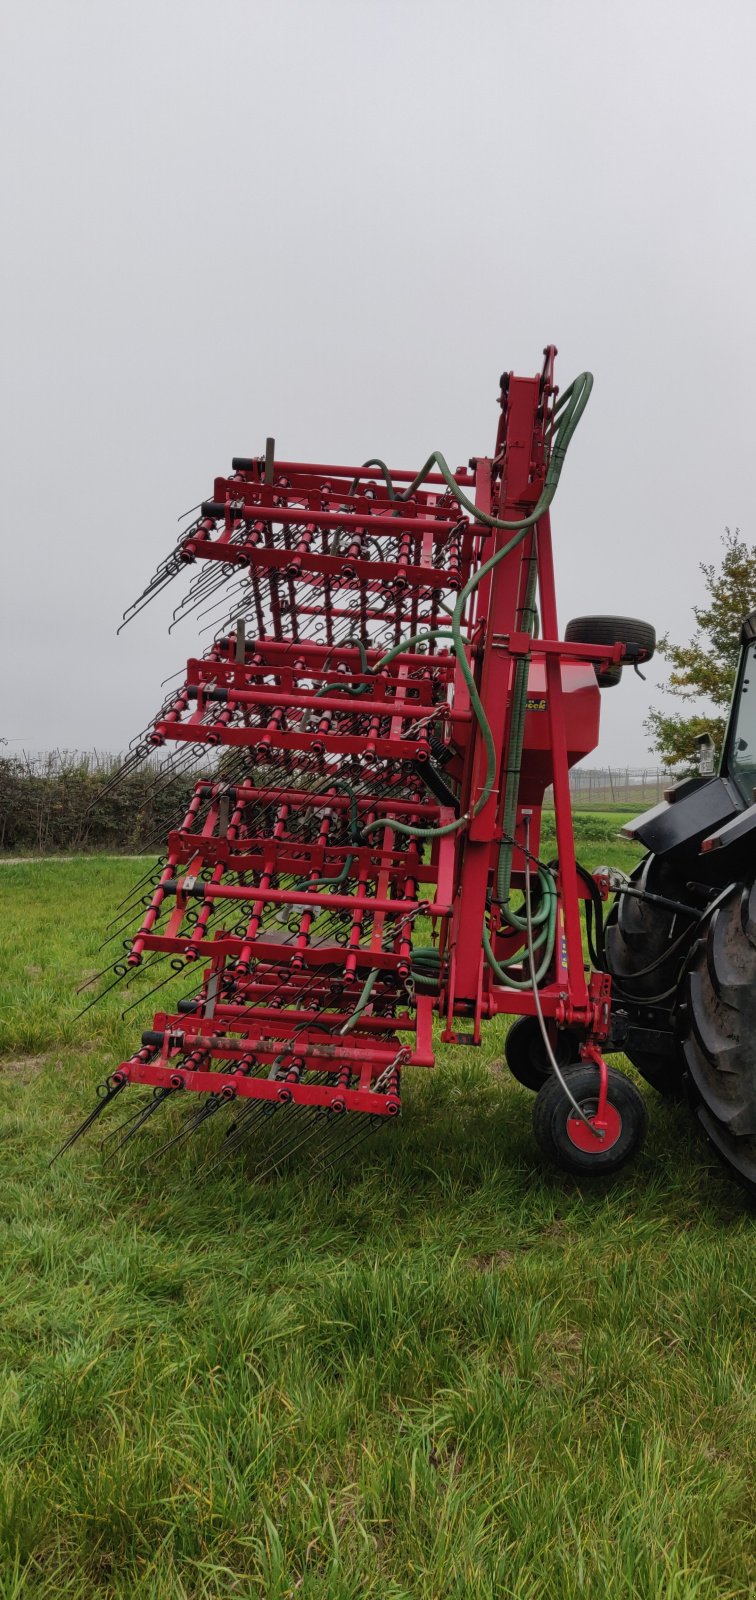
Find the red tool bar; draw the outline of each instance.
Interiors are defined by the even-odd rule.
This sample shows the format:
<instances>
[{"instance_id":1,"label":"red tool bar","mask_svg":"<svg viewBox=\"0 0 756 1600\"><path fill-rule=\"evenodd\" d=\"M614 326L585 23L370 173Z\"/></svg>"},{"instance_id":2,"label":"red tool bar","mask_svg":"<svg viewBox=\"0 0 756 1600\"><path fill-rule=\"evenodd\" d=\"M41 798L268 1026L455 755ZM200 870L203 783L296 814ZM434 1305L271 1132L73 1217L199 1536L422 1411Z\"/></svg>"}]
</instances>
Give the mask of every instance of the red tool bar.
<instances>
[{"instance_id":1,"label":"red tool bar","mask_svg":"<svg viewBox=\"0 0 756 1600\"><path fill-rule=\"evenodd\" d=\"M224 690L224 703L257 705L284 706L292 711L311 709L326 711L330 710L355 716L361 716L374 713L382 717L400 717L406 721L426 719L430 710L440 717L446 708L442 705L434 707L426 701L398 697L385 700L354 696L350 697L345 684L345 695L321 695L293 690L285 691L256 687L248 689L233 687ZM212 699L211 695L203 694L203 684L195 684L186 686L189 698L202 697L207 701ZM471 714L467 712L456 715L455 720L469 722Z\"/></svg>"},{"instance_id":2,"label":"red tool bar","mask_svg":"<svg viewBox=\"0 0 756 1600\"><path fill-rule=\"evenodd\" d=\"M281 1025L282 1015L280 1008L260 1004L248 1005L217 1002L212 1019L217 1025L226 1024L232 1032L240 1032L253 1021L259 1025L275 1023ZM393 1016L375 1017L364 1015L360 1018L360 1035L395 1033L414 1031L417 1022L406 1011ZM281 1029L280 1037L299 1037L299 1027L313 1026L313 1013L290 1007L285 1014L287 1030ZM173 1033L186 1029L187 1013L168 1014L165 1020L166 1030ZM328 1026L337 1030L349 1020L349 1013L328 1011ZM263 987L250 985L244 989L245 996L253 988ZM270 988L279 987L271 981Z\"/></svg>"},{"instance_id":3,"label":"red tool bar","mask_svg":"<svg viewBox=\"0 0 756 1600\"><path fill-rule=\"evenodd\" d=\"M169 852L175 864L199 858L208 866L222 861L230 872L244 873L264 870L266 866L277 873L296 874L302 878L331 869L336 875L343 864L345 846L326 847L285 837L275 841L264 839L229 842L224 838L173 831L169 836ZM406 871L407 851L399 849L386 850L354 845L350 840L348 848L353 860L353 874L364 868L377 874L381 867L397 876ZM414 858L413 874L423 882L436 882L438 870L430 863L424 863Z\"/></svg>"},{"instance_id":4,"label":"red tool bar","mask_svg":"<svg viewBox=\"0 0 756 1600\"><path fill-rule=\"evenodd\" d=\"M387 558L381 562L355 557L346 562L344 557L327 555L313 551L296 558L303 570L339 580L342 586L356 582L372 582L377 592L381 592L377 580L388 581L401 576L407 586L455 591L460 581L444 569L431 566L402 565ZM229 565L249 565L252 560L255 568L266 568L286 572L294 559L291 551L284 548L258 547L242 542L234 544L191 537L183 546L184 551L202 559L217 560ZM344 570L348 564L349 578Z\"/></svg>"},{"instance_id":5,"label":"red tool bar","mask_svg":"<svg viewBox=\"0 0 756 1600\"><path fill-rule=\"evenodd\" d=\"M365 1067L374 1069L376 1076L395 1059L398 1043L376 1039L361 1039L356 1031L348 1038L334 1040L327 1044L322 1041L322 1032L312 1020L310 1026L318 1035L314 1042L309 1039L307 1028L302 1027L294 1031L285 1026L277 1033L261 1033L256 1023L255 1015L252 1011L239 1037L220 1036L211 1032L192 1031L185 1026L175 1032L166 1029L163 1045L171 1052L178 1050L187 1055L198 1052L232 1062L252 1051L260 1063L272 1063L280 1057L295 1053L305 1063L307 1071L335 1071L344 1063L352 1064L354 1072ZM288 1048L287 1042L296 1047L295 1051Z\"/></svg>"},{"instance_id":6,"label":"red tool bar","mask_svg":"<svg viewBox=\"0 0 756 1600\"><path fill-rule=\"evenodd\" d=\"M313 666L318 672L331 671L340 664L353 666L359 672L360 653L354 646L319 644L308 639L292 640L256 639L245 642L245 651L261 657L261 663L254 663L254 670L261 671L268 662L275 667L282 661L290 666L292 656L301 657L308 667ZM404 650L393 659L391 666L393 673L399 668L432 670L434 678L445 671L452 676L456 666L456 657L445 646L435 652L431 649L427 652ZM218 671L218 665L205 657L189 659L188 667L210 672ZM226 660L222 662L222 671L249 671L253 663ZM365 653L369 665L377 665L386 653L384 648L367 647ZM235 640L226 640L226 646L231 649L235 648Z\"/></svg>"},{"instance_id":7,"label":"red tool bar","mask_svg":"<svg viewBox=\"0 0 756 1600\"><path fill-rule=\"evenodd\" d=\"M280 1102L281 1082L234 1073L199 1071L143 1062L133 1059L118 1068L129 1083L141 1083L167 1088L176 1088L178 1078L183 1089L203 1093L219 1093L226 1089L234 1089L235 1097ZM287 1083L292 1103L328 1108L337 1101L343 1102L346 1110L390 1117L399 1113L399 1096L361 1089L347 1089L337 1086L305 1083Z\"/></svg>"},{"instance_id":8,"label":"red tool bar","mask_svg":"<svg viewBox=\"0 0 756 1600\"><path fill-rule=\"evenodd\" d=\"M320 754L327 736L327 748L334 753L365 757L365 734L330 734L323 736L307 731L280 732L263 726L227 727L220 724L193 722L167 725L157 722L156 731L171 741L251 748L264 742L269 749L295 750L300 749ZM411 761L428 759L429 753L428 743L399 738L379 738L374 741L374 756L381 759Z\"/></svg>"},{"instance_id":9,"label":"red tool bar","mask_svg":"<svg viewBox=\"0 0 756 1600\"><path fill-rule=\"evenodd\" d=\"M330 790L311 791L294 789L270 790L240 783L234 784L201 785L220 794L225 790L242 800L274 802L287 805L293 808L321 808L325 805L334 810L349 810L352 804L351 797L342 793L331 794ZM416 802L406 797L391 799L384 796L373 798L356 797L358 814L374 810L379 815L396 816L403 820L409 812L422 819L447 821L453 818L452 809L441 807L438 803ZM334 783L338 781L336 777L328 781ZM401 777L400 782L407 781Z\"/></svg>"},{"instance_id":10,"label":"red tool bar","mask_svg":"<svg viewBox=\"0 0 756 1600\"><path fill-rule=\"evenodd\" d=\"M320 894L305 890L288 891L271 889L257 889L241 885L232 886L219 884L199 883L195 894L200 898L252 901L262 900L274 904L320 907L324 909L341 909L391 913L400 912L406 915L411 912L425 910L436 916L449 916L451 908L424 901L380 899L357 895L342 895L331 892ZM175 892L180 896L184 891L182 887L184 880L178 879L163 887L169 892ZM187 892L195 893L190 885Z\"/></svg>"},{"instance_id":11,"label":"red tool bar","mask_svg":"<svg viewBox=\"0 0 756 1600\"><path fill-rule=\"evenodd\" d=\"M209 957L221 959L237 960L249 942L246 936L218 933L199 944L193 944L190 936L148 933L136 935L135 943L145 950L153 950L206 961ZM375 948L369 943L357 947L355 953L356 965L366 972L374 968L395 972L403 965L403 958L394 952ZM321 966L332 967L336 961L343 961L346 947L338 942L308 945L299 952L306 967L316 969ZM254 938L254 960L279 969L288 964L291 950L288 946L266 940L264 933ZM437 913L432 903L427 914L432 917L447 915L444 911ZM324 898L329 905L334 897L329 895ZM264 891L260 898L266 900L270 897ZM296 896L297 904L302 904L302 896ZM371 900L369 905L373 906L377 903Z\"/></svg>"},{"instance_id":12,"label":"red tool bar","mask_svg":"<svg viewBox=\"0 0 756 1600\"><path fill-rule=\"evenodd\" d=\"M203 503L203 514L218 520L227 513L233 521L253 522L260 521L301 528L306 525L357 534L402 536L405 532L415 535L431 534L438 540L444 539L463 525L467 529L468 523L463 511L451 521L445 511L444 517L417 516L405 505L400 513L392 515L357 508L331 511L313 510L306 506L296 507L235 499L231 496L227 499ZM227 485L230 491L241 486L232 482ZM288 559L292 560L293 552L287 551Z\"/></svg>"},{"instance_id":13,"label":"red tool bar","mask_svg":"<svg viewBox=\"0 0 756 1600\"><path fill-rule=\"evenodd\" d=\"M275 675L279 688L285 686L288 694L308 694L314 696L320 704L326 689L336 693L361 691L354 704L370 689L377 694L392 692L390 714L408 698L419 708L442 704L444 684L437 682L427 665L427 658L420 658L423 663L418 676L408 677L401 655L384 667L380 667L380 657L373 672L363 671L360 665L352 665L345 671L323 661L307 670L302 654L292 648L287 655L268 661L229 662L221 664L209 659L190 659L187 664L187 686L183 695L188 699L199 686L224 687L233 694L238 690L258 690L262 692L277 692L264 681ZM302 680L317 677L325 679L317 693L312 687L300 688Z\"/></svg>"},{"instance_id":14,"label":"red tool bar","mask_svg":"<svg viewBox=\"0 0 756 1600\"><path fill-rule=\"evenodd\" d=\"M287 461L275 459L275 472L288 475L297 474L307 474L322 479L334 477L345 477L351 481L362 479L377 480L382 484L386 483L381 469L370 466L350 466ZM417 472L403 469L390 469L389 476L393 482L411 483L417 478ZM474 486L475 478L468 469L460 469L453 474L456 483L462 487ZM448 492L446 481L441 474L431 472L424 477L423 484L441 485Z\"/></svg>"}]
</instances>

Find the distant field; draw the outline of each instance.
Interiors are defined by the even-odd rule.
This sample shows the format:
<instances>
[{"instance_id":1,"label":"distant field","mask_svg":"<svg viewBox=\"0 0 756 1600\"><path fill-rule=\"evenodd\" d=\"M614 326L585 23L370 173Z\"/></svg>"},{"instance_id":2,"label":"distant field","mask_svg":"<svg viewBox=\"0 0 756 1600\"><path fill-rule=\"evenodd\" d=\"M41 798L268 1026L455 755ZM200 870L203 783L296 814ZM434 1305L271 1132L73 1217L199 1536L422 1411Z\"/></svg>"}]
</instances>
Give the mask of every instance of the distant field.
<instances>
[{"instance_id":1,"label":"distant field","mask_svg":"<svg viewBox=\"0 0 756 1600\"><path fill-rule=\"evenodd\" d=\"M335 1182L311 1177L305 1160L269 1183L255 1183L253 1150L208 1174L204 1164L220 1138L212 1128L147 1171L140 1163L171 1125L131 1143L120 1162L99 1154L104 1125L49 1171L49 1155L93 1102L95 1083L134 1047L157 999L119 1016L149 985L142 976L76 1022L75 984L97 969L103 927L135 876L135 862L92 858L2 867L4 956L0 989L1 1285L0 1600L234 1600L467 1600L743 1600L754 1595L754 1526L756 1252L753 1214L698 1140L685 1114L647 1093L651 1127L643 1155L619 1180L583 1186L543 1166L530 1134L531 1097L501 1069L504 1024L490 1026L481 1051L441 1049L436 1073L405 1073L403 1118L352 1156ZM578 839L582 860L631 866L638 852L615 837L622 818L602 812Z\"/></svg>"},{"instance_id":2,"label":"distant field","mask_svg":"<svg viewBox=\"0 0 756 1600\"><path fill-rule=\"evenodd\" d=\"M639 851L619 837L621 828L640 813L624 807L606 808L598 809L581 809L573 812L573 827L578 855L586 849L605 843L612 844L614 848L626 853L620 858L631 866L638 858ZM541 837L545 843L555 838L555 813L545 808L542 817Z\"/></svg>"}]
</instances>

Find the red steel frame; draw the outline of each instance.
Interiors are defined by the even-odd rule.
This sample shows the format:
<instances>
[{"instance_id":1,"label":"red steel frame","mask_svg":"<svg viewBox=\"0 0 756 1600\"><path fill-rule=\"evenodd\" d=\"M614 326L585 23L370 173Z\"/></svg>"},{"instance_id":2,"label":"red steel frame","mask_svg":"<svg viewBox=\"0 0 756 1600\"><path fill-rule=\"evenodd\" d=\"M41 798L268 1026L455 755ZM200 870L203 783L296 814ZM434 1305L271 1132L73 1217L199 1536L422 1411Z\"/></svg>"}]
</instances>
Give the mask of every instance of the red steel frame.
<instances>
[{"instance_id":1,"label":"red steel frame","mask_svg":"<svg viewBox=\"0 0 756 1600\"><path fill-rule=\"evenodd\" d=\"M553 785L558 862L558 919L554 961L538 996L549 1026L578 1028L601 1074L600 1126L606 1083L600 1046L609 1029L609 985L603 973L585 978L568 768L597 742L599 694L594 667L620 661L623 647L570 644L559 639L549 513L474 589L465 618L467 650L496 749L496 782L485 805L469 824L424 842L397 832L392 822L439 830L470 811L484 786L485 753L462 671L449 646L421 637L441 627L461 585L508 539L462 511L439 473L430 473L407 501L395 500L381 468L276 461L271 441L264 457L236 460L156 578L156 587L185 565L204 564L191 593L211 595L216 580L243 584L234 630L220 636L204 657L189 659L184 687L168 698L146 742L224 761L201 775L128 946L126 968L161 958L198 974L193 996L173 1012L158 1012L138 1051L110 1080L279 1106L291 1104L391 1118L399 1111L401 1070L405 1065L433 1066L433 1014L443 1017L445 1039L479 1043L482 1021L499 1013L534 1014L533 990L503 987L485 961L481 939L502 833L503 778L516 663L527 658L535 699L527 717L513 881L523 887L525 829L537 854L542 794ZM543 489L555 391L551 346L540 375L502 379L501 416L493 458L476 458L454 478L481 511L513 523L531 514ZM438 941L440 980L417 989L413 980L413 936L417 919L429 920ZM525 562L536 560L542 638L532 638L523 625ZM429 766L442 760L443 783L427 784ZM411 471L391 472L396 489L413 484ZM492 927L501 956L509 946Z\"/></svg>"}]
</instances>

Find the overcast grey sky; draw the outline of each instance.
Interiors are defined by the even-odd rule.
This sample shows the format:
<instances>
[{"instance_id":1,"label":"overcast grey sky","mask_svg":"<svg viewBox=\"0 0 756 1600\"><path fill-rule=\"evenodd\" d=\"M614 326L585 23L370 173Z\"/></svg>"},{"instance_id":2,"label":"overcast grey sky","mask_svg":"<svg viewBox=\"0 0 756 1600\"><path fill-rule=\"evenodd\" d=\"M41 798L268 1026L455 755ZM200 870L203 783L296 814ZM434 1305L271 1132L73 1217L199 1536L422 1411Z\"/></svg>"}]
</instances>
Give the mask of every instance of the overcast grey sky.
<instances>
[{"instance_id":1,"label":"overcast grey sky","mask_svg":"<svg viewBox=\"0 0 756 1600\"><path fill-rule=\"evenodd\" d=\"M161 704L160 680L195 652L194 620L165 636L174 599L156 603L116 640L118 619L176 537L176 516L208 494L234 453L259 453L269 432L289 458L355 461L377 452L399 467L417 466L437 447L455 464L493 446L499 371L535 372L545 342L557 342L562 386L586 366L596 374L593 398L572 447L553 512L561 620L584 611L630 612L687 637L702 559L713 559L725 523L756 541L753 480L756 211L754 200L756 8L750 0L635 0L629 7L606 0L273 0L3 0L2 252L4 533L2 623L6 700L0 733L25 747L121 748ZM600 758L636 765L649 759L642 721L654 688L631 676L605 699Z\"/></svg>"}]
</instances>

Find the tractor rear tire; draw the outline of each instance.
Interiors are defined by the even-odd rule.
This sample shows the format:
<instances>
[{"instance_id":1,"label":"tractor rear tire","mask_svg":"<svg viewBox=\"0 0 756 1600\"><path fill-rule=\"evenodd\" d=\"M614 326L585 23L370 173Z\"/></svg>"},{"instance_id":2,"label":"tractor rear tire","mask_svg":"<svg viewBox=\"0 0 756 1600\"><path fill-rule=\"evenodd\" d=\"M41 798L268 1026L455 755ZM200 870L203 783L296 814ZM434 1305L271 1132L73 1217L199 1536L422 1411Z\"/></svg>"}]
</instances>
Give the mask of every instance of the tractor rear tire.
<instances>
[{"instance_id":1,"label":"tractor rear tire","mask_svg":"<svg viewBox=\"0 0 756 1600\"><path fill-rule=\"evenodd\" d=\"M624 998L634 1005L652 1004L655 996L668 995L671 1016L675 1000L674 992L686 955L694 943L695 925L691 920L688 941L683 937L687 930L680 913L630 894L618 894L607 920L605 942L607 968L613 980L613 998L619 1010ZM667 1057L636 1049L626 1051L633 1064L650 1085L665 1097L680 1098L683 1093L684 1064L679 1049L673 1049ZM649 854L631 874L630 885L642 891L686 902L685 881L670 864Z\"/></svg>"},{"instance_id":2,"label":"tractor rear tire","mask_svg":"<svg viewBox=\"0 0 756 1600\"><path fill-rule=\"evenodd\" d=\"M643 1098L632 1082L619 1070L608 1068L607 1130L603 1139L592 1133L577 1116L558 1079L554 1076L540 1089L535 1102L533 1114L534 1137L545 1156L565 1170L579 1176L604 1176L613 1174L638 1153L645 1136L647 1119ZM590 1064L566 1070L564 1076L574 1098L586 1116L593 1117L598 1105L599 1079L598 1069Z\"/></svg>"},{"instance_id":3,"label":"tractor rear tire","mask_svg":"<svg viewBox=\"0 0 756 1600\"><path fill-rule=\"evenodd\" d=\"M687 978L687 1003L682 1016L681 1043L691 1096L700 1123L718 1155L752 1195L756 1196L756 884L736 885L726 899L711 910L690 961Z\"/></svg>"},{"instance_id":4,"label":"tractor rear tire","mask_svg":"<svg viewBox=\"0 0 756 1600\"><path fill-rule=\"evenodd\" d=\"M641 659L646 662L653 656L656 645L656 633L652 625L639 619L616 616L581 616L571 620L565 628L565 641L604 645L618 643L639 645L643 653ZM602 688L615 687L622 679L623 665L618 665L601 668L598 664L595 669L597 681Z\"/></svg>"},{"instance_id":5,"label":"tractor rear tire","mask_svg":"<svg viewBox=\"0 0 756 1600\"><path fill-rule=\"evenodd\" d=\"M517 1019L510 1028L505 1041L505 1061L513 1076L522 1086L536 1093L554 1075L547 1056L539 1024L536 1017L523 1016ZM568 1030L559 1030L553 1047L560 1067L570 1066L579 1062L579 1037Z\"/></svg>"}]
</instances>

